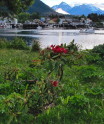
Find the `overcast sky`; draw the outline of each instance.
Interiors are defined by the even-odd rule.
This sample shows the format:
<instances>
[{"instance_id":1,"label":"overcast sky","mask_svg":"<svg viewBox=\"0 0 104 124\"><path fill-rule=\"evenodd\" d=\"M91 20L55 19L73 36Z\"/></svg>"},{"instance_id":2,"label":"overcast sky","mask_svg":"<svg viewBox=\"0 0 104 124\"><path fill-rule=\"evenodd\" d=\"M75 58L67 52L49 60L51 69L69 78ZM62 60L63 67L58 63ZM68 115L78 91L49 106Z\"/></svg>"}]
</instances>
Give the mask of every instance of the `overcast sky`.
<instances>
[{"instance_id":1,"label":"overcast sky","mask_svg":"<svg viewBox=\"0 0 104 124\"><path fill-rule=\"evenodd\" d=\"M62 1L68 3L69 5L78 4L86 3L93 4L104 4L104 0L40 0L42 1L46 4L50 6L51 7L54 5L56 5L62 2Z\"/></svg>"}]
</instances>

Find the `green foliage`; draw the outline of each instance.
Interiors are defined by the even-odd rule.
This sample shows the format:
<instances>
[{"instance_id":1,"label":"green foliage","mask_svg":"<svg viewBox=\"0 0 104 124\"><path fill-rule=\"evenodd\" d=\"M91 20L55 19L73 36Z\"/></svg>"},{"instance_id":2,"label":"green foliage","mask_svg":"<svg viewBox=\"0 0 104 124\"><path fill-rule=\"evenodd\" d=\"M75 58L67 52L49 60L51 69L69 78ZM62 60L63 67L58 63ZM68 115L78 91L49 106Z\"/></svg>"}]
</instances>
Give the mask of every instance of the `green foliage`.
<instances>
[{"instance_id":1,"label":"green foliage","mask_svg":"<svg viewBox=\"0 0 104 124\"><path fill-rule=\"evenodd\" d=\"M39 51L41 50L41 49L39 41L34 40L32 44L31 52L32 51L36 51L34 52Z\"/></svg>"},{"instance_id":2,"label":"green foliage","mask_svg":"<svg viewBox=\"0 0 104 124\"><path fill-rule=\"evenodd\" d=\"M89 99L82 95L77 95L79 94L73 96L69 96L66 98L65 99L61 97L61 100L62 104L68 105L67 104L70 106L79 107L85 107L86 103L87 105L89 101Z\"/></svg>"},{"instance_id":3,"label":"green foliage","mask_svg":"<svg viewBox=\"0 0 104 124\"><path fill-rule=\"evenodd\" d=\"M104 44L96 46L92 49L93 54L94 53L99 54L102 59L104 59Z\"/></svg>"},{"instance_id":4,"label":"green foliage","mask_svg":"<svg viewBox=\"0 0 104 124\"><path fill-rule=\"evenodd\" d=\"M86 60L88 64L96 64L97 62L97 64L101 61L101 57L99 56L100 55L95 53L91 51L93 50L88 50L90 51L86 51L84 54Z\"/></svg>"},{"instance_id":5,"label":"green foliage","mask_svg":"<svg viewBox=\"0 0 104 124\"><path fill-rule=\"evenodd\" d=\"M38 13L34 13L30 14L30 19L34 20L35 19L40 19L40 14Z\"/></svg>"},{"instance_id":6,"label":"green foliage","mask_svg":"<svg viewBox=\"0 0 104 124\"><path fill-rule=\"evenodd\" d=\"M103 97L104 93L103 95L104 91L104 89L101 87L92 87L91 89L87 89L87 91L86 95L91 97L95 97L96 99L96 97L100 98Z\"/></svg>"},{"instance_id":7,"label":"green foliage","mask_svg":"<svg viewBox=\"0 0 104 124\"><path fill-rule=\"evenodd\" d=\"M10 85L11 86L9 82L5 83L2 82L0 85L0 94L9 94L10 92L9 93L10 89Z\"/></svg>"},{"instance_id":8,"label":"green foliage","mask_svg":"<svg viewBox=\"0 0 104 124\"><path fill-rule=\"evenodd\" d=\"M67 45L55 46L48 48L38 52L34 52L19 50L8 49L10 50L0 49L0 108L0 123L3 124L33 124L63 124L99 124L97 123L103 124L104 120L104 105L103 101L104 93L104 71L98 63L101 60L98 53L90 51L80 51L75 47L73 47L78 45L72 43L67 52ZM36 44L35 49L36 51L37 46ZM18 44L15 46L19 46Z\"/></svg>"},{"instance_id":9,"label":"green foliage","mask_svg":"<svg viewBox=\"0 0 104 124\"><path fill-rule=\"evenodd\" d=\"M78 74L78 76L79 80L83 81L87 83L93 82L97 81L95 80L98 79L99 76L97 72L97 68L95 66L91 65L82 65L84 66L76 67L76 71Z\"/></svg>"},{"instance_id":10,"label":"green foliage","mask_svg":"<svg viewBox=\"0 0 104 124\"><path fill-rule=\"evenodd\" d=\"M0 102L0 114L1 116L5 115L5 119L9 119L7 120L9 121L5 121L4 118L1 118L0 121L1 123L6 124L8 122L8 124L13 124L24 123L22 124L26 123L25 119L23 119L27 117L28 108L26 104L26 99L22 96L19 94L14 92L7 96L6 97L0 96L1 97ZM28 114L28 118L26 119L30 124L31 122L33 118L34 117L30 114Z\"/></svg>"},{"instance_id":11,"label":"green foliage","mask_svg":"<svg viewBox=\"0 0 104 124\"><path fill-rule=\"evenodd\" d=\"M25 12L21 13L18 15L18 18L19 22L23 23L28 20L30 19L30 14Z\"/></svg>"},{"instance_id":12,"label":"green foliage","mask_svg":"<svg viewBox=\"0 0 104 124\"><path fill-rule=\"evenodd\" d=\"M14 39L9 41L5 39L0 39L0 49L8 48L11 49L15 49L24 50L28 50L29 48L26 43L26 41L25 41L21 38L16 38L18 37L14 38Z\"/></svg>"},{"instance_id":13,"label":"green foliage","mask_svg":"<svg viewBox=\"0 0 104 124\"><path fill-rule=\"evenodd\" d=\"M10 43L10 48L14 49L25 50L25 49L29 49L27 46L26 42L21 38L14 38Z\"/></svg>"},{"instance_id":14,"label":"green foliage","mask_svg":"<svg viewBox=\"0 0 104 124\"><path fill-rule=\"evenodd\" d=\"M79 48L79 46L73 42L75 41L73 39L72 43L71 41L69 45L67 45L68 50L71 52L77 52Z\"/></svg>"},{"instance_id":15,"label":"green foliage","mask_svg":"<svg viewBox=\"0 0 104 124\"><path fill-rule=\"evenodd\" d=\"M10 42L5 39L1 39L0 37L0 49L5 48L7 48L9 44L8 42Z\"/></svg>"},{"instance_id":16,"label":"green foliage","mask_svg":"<svg viewBox=\"0 0 104 124\"><path fill-rule=\"evenodd\" d=\"M104 20L104 15L102 14L103 15L99 15L95 13L92 13L88 15L88 19L89 18L94 22L99 22Z\"/></svg>"},{"instance_id":17,"label":"green foliage","mask_svg":"<svg viewBox=\"0 0 104 124\"><path fill-rule=\"evenodd\" d=\"M6 16L12 14L18 14L26 10L27 8L28 10L28 8L32 3L33 5L33 0L11 0L13 1L7 0L1 0L0 3L0 7L1 5L0 9L0 13L2 16Z\"/></svg>"},{"instance_id":18,"label":"green foliage","mask_svg":"<svg viewBox=\"0 0 104 124\"><path fill-rule=\"evenodd\" d=\"M31 14L27 12L21 12L20 15L19 13L17 17L20 23L24 23L25 21L32 20L33 21L35 19L40 19L40 14L38 13L33 13Z\"/></svg>"}]
</instances>

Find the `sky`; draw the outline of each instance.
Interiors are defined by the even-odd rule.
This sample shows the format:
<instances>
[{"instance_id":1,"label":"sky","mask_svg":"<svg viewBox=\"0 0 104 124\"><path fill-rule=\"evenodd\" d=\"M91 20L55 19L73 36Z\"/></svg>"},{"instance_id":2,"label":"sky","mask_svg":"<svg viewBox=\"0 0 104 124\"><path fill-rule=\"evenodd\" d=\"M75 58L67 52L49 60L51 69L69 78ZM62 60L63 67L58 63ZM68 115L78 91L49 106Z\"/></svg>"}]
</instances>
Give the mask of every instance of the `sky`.
<instances>
[{"instance_id":1,"label":"sky","mask_svg":"<svg viewBox=\"0 0 104 124\"><path fill-rule=\"evenodd\" d=\"M80 4L84 3L91 4L95 4L102 5L100 4L104 5L104 0L40 0L42 1L46 4L50 6L51 7L54 5L56 5L62 2L62 1L67 3L72 6L75 4Z\"/></svg>"}]
</instances>

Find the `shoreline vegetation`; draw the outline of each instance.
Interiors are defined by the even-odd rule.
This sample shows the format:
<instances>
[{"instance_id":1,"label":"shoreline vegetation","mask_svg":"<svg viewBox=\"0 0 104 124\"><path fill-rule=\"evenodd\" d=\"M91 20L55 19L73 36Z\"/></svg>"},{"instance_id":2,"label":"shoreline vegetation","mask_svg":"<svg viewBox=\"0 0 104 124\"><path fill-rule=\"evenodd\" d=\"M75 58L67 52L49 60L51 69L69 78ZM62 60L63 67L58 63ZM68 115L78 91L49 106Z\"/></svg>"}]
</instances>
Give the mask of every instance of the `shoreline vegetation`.
<instances>
[{"instance_id":1,"label":"shoreline vegetation","mask_svg":"<svg viewBox=\"0 0 104 124\"><path fill-rule=\"evenodd\" d=\"M5 39L0 39L0 124L99 124L104 124L104 44L97 46L90 50L79 50L78 45L74 43L74 40L68 45L65 44L55 45L54 44L47 48L43 49L40 48L39 42L34 41L31 47L27 46L26 42L20 38L16 38L9 41Z\"/></svg>"}]
</instances>

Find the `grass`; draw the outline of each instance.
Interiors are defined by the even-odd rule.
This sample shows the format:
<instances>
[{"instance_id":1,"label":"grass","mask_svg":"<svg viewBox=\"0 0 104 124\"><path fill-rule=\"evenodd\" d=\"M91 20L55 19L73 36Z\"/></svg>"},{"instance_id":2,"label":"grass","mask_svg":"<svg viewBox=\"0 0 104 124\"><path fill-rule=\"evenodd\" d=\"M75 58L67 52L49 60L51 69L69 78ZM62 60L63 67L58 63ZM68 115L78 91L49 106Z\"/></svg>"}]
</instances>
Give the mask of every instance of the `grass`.
<instances>
[{"instance_id":1,"label":"grass","mask_svg":"<svg viewBox=\"0 0 104 124\"><path fill-rule=\"evenodd\" d=\"M34 119L28 119L32 117L29 114L31 113L27 112L22 118L22 114L21 117L22 119L16 122L17 121L11 121L11 123L9 124L25 124L23 123L32 124L99 124L104 124L104 71L102 66L96 62L94 57L94 63L90 54L86 57L86 53L81 52L84 54L84 58L82 58L76 62L76 60L72 62L71 66L66 64L65 64L64 68L64 72L62 80L59 84L59 91L56 87L55 92L58 91L57 93L58 97L55 101L55 106L41 112L37 115L36 115ZM21 50L1 49L0 52L0 72L2 77L6 70L13 68L19 68L20 70L24 70L28 69L30 64L32 60L36 60L39 59L39 53L37 52L31 52L28 50ZM36 84L31 86L32 90L28 89L23 90L21 94L23 98L24 96L25 98L26 93L30 94L30 90L33 94L32 96L33 96L37 96L34 101L33 97L31 102L31 97L30 96L30 101L29 105L33 104L32 108L36 107L33 103L40 97L37 93L38 91L40 92L42 91L38 89L38 87L35 87ZM34 73L38 76L42 77L43 84L44 80L44 77L47 71L45 67L49 66L48 65L44 65L43 69L42 71L38 65ZM19 85L15 85L15 88L16 93L19 93L16 87ZM41 87L41 83L39 81L38 83L39 87L40 87ZM5 87L8 89L9 86L6 83ZM27 117L28 115L27 122L23 118ZM38 102L38 106L40 104L39 100ZM6 122L5 123L1 122L1 124L5 124ZM12 95L13 91L10 91ZM49 91L47 93L51 94ZM22 94L25 92L25 95ZM30 70L31 72L34 70ZM98 57L95 58L99 59ZM47 98L47 96L44 97ZM27 89L27 84L26 87ZM17 100L16 103L17 105Z\"/></svg>"},{"instance_id":2,"label":"grass","mask_svg":"<svg viewBox=\"0 0 104 124\"><path fill-rule=\"evenodd\" d=\"M1 57L0 62L0 72L4 72L6 68L7 69L12 67L13 68L17 67L15 68L21 68L22 69L27 68L29 63L31 63L31 61L37 58L38 58L39 55L38 52L30 52L29 50L25 51L27 50L14 50L10 49L12 50L5 49L1 49L0 52L0 59Z\"/></svg>"}]
</instances>

